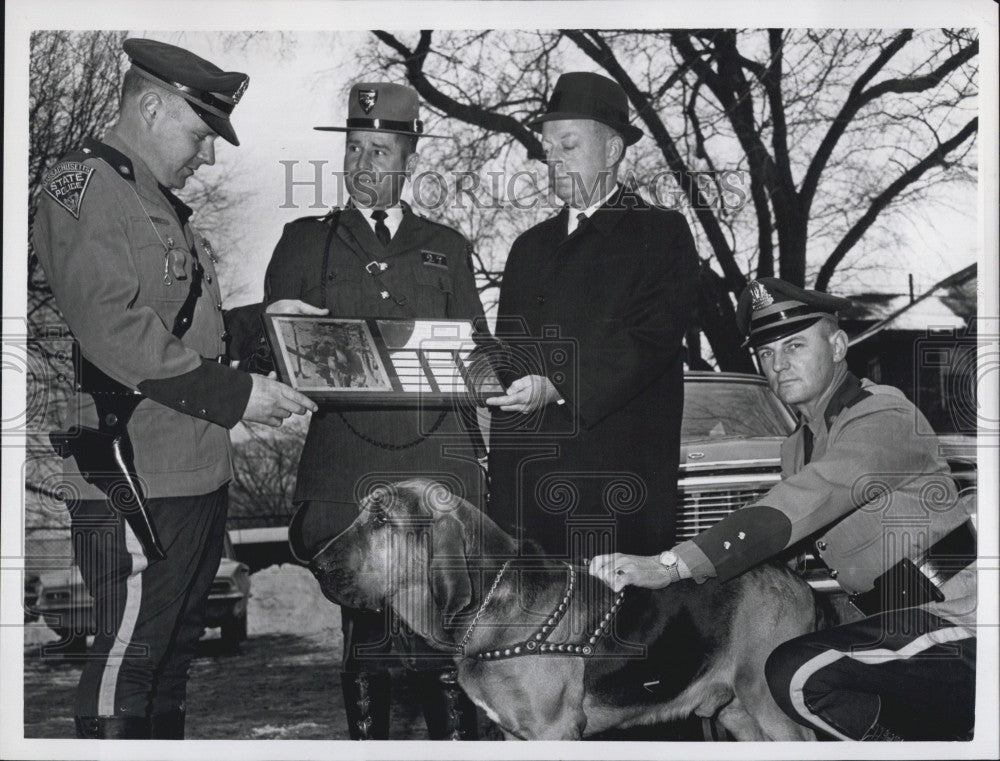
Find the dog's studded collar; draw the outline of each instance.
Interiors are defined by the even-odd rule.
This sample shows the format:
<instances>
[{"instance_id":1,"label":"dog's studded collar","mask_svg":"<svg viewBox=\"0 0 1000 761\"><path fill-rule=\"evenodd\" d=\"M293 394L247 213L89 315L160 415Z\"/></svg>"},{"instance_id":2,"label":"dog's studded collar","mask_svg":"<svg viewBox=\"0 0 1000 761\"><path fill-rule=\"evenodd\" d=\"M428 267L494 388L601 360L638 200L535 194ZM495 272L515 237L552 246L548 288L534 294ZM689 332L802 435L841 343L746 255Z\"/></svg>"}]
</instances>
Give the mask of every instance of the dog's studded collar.
<instances>
[{"instance_id":1,"label":"dog's studded collar","mask_svg":"<svg viewBox=\"0 0 1000 761\"><path fill-rule=\"evenodd\" d=\"M564 643L556 644L547 642L548 638L565 614L574 595L576 584L576 568L566 563L569 573L566 590L561 601L531 637L519 643L491 650L479 652L469 657L482 661L493 661L528 655L568 655L589 657L593 654L600 639L610 631L615 616L624 599L625 594L624 590L619 592L609 610L604 613L599 623L593 630L585 643ZM490 590L463 639L461 646L463 651L478 621L508 566L509 560L499 571Z\"/></svg>"}]
</instances>

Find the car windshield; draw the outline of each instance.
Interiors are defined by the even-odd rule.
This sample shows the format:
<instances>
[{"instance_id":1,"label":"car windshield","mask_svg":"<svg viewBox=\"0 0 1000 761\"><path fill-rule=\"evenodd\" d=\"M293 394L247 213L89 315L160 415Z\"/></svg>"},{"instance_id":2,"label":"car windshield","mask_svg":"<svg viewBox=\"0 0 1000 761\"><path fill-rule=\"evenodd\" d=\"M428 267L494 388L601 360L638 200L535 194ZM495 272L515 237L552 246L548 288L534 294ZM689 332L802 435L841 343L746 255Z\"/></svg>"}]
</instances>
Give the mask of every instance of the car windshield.
<instances>
[{"instance_id":1,"label":"car windshield","mask_svg":"<svg viewBox=\"0 0 1000 761\"><path fill-rule=\"evenodd\" d=\"M792 427L789 417L768 387L760 384L740 382L702 381L689 379L685 385L685 396L681 437L683 442L711 439L772 436L783 437L789 433Z\"/></svg>"}]
</instances>

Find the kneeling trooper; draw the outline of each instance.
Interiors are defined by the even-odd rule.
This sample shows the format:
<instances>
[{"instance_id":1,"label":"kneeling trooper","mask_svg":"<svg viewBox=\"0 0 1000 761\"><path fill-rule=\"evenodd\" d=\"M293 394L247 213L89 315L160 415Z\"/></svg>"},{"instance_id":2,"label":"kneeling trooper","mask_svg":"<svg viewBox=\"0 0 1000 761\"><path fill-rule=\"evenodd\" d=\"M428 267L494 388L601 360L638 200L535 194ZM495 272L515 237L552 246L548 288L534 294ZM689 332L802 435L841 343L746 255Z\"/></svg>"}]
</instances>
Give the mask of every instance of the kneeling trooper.
<instances>
[{"instance_id":1,"label":"kneeling trooper","mask_svg":"<svg viewBox=\"0 0 1000 761\"><path fill-rule=\"evenodd\" d=\"M776 395L799 412L801 423L781 446L783 480L755 503L734 512L698 536L656 556L606 555L593 558L590 570L617 590L629 584L656 589L684 579L732 578L804 538L815 537L815 551L864 617L857 621L801 636L775 648L766 665L766 679L777 702L790 717L809 727L844 740L946 740L971 738L974 722L976 641L974 633L976 591L974 505L972 499L959 499L935 437L917 433L930 425L898 389L855 378L846 368L847 336L838 326L836 312L849 304L848 300L794 286L772 277L752 282L739 299L737 320Z\"/></svg>"}]
</instances>

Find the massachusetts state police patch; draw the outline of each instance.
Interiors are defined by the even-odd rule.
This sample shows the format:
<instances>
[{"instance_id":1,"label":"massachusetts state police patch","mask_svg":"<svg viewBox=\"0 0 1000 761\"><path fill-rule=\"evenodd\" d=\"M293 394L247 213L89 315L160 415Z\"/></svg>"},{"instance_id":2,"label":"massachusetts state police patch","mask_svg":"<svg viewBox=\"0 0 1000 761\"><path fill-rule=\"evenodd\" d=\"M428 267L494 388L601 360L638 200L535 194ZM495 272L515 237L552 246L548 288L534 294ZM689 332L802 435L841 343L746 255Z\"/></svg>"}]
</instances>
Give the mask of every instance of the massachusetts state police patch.
<instances>
[{"instance_id":1,"label":"massachusetts state police patch","mask_svg":"<svg viewBox=\"0 0 1000 761\"><path fill-rule=\"evenodd\" d=\"M51 168L43 179L42 185L45 192L57 203L78 219L83 197L94 170L81 162L69 161L64 161Z\"/></svg>"}]
</instances>

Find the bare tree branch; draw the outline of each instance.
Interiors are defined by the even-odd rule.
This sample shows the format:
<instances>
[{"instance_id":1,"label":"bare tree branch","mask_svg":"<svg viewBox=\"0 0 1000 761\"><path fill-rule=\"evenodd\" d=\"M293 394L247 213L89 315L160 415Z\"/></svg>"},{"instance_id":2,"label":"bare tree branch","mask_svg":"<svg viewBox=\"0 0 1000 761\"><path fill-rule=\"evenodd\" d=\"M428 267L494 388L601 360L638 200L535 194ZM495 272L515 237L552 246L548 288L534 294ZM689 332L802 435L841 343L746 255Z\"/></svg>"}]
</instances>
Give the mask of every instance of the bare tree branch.
<instances>
[{"instance_id":1,"label":"bare tree branch","mask_svg":"<svg viewBox=\"0 0 1000 761\"><path fill-rule=\"evenodd\" d=\"M978 118L973 118L954 136L940 145L920 162L902 174L872 201L865 213L849 230L821 267L816 283L816 289L823 291L827 289L833 272L851 249L871 226L880 213L906 188L918 179L932 167L944 164L949 153L978 131Z\"/></svg>"}]
</instances>

